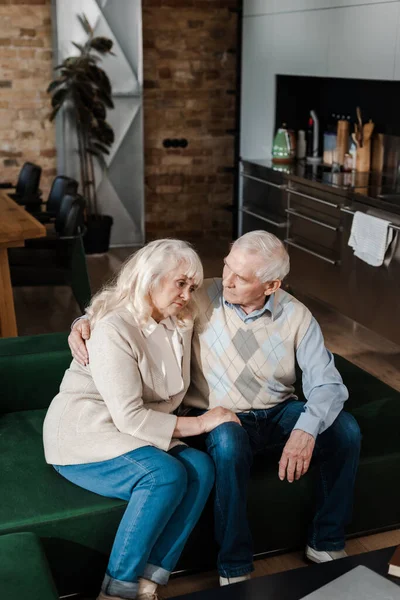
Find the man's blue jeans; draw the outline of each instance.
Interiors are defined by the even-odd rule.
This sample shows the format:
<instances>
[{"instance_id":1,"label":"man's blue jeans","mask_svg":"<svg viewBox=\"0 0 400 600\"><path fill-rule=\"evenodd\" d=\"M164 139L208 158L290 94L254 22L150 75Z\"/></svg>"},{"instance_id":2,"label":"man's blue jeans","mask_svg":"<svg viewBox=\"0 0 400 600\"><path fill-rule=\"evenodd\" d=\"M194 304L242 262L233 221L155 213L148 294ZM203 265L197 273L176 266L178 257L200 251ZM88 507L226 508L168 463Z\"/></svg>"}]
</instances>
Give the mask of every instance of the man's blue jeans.
<instances>
[{"instance_id":1,"label":"man's blue jeans","mask_svg":"<svg viewBox=\"0 0 400 600\"><path fill-rule=\"evenodd\" d=\"M249 573L253 570L253 557L252 538L247 519L247 490L251 467L254 455L283 448L300 415L304 410L304 403L291 398L271 409L237 413L242 425L231 423L223 424L199 439L192 438L188 440L191 444L205 448L213 459L216 469L215 500L214 510L216 540L219 546L218 571L224 577L235 577ZM308 544L316 550L342 550L345 544L344 529L350 518L355 477L358 465L360 446L360 432L357 422L349 413L341 412L330 428L317 437L312 462L317 465L316 512L309 531ZM190 417L206 412L191 408ZM278 463L275 471L278 478ZM266 498L266 511L269 504Z\"/></svg>"},{"instance_id":2,"label":"man's blue jeans","mask_svg":"<svg viewBox=\"0 0 400 600\"><path fill-rule=\"evenodd\" d=\"M160 584L166 584L191 531L198 520L214 483L214 466L208 455L195 449L181 445L175 447L168 453L150 446L143 447L113 459L95 463L53 467L65 478L81 487L104 496L126 500L128 504L116 535L102 588L105 594L131 599L137 597L138 577L143 577Z\"/></svg>"}]
</instances>

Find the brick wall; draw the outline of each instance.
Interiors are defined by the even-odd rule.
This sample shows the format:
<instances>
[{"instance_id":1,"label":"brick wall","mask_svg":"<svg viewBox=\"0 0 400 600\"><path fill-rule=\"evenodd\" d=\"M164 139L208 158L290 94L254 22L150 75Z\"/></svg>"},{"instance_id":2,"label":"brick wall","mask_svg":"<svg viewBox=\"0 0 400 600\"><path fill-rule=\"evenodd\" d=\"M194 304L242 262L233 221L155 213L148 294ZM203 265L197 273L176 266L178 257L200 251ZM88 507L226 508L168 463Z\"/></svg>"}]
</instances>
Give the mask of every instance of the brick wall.
<instances>
[{"instance_id":1,"label":"brick wall","mask_svg":"<svg viewBox=\"0 0 400 600\"><path fill-rule=\"evenodd\" d=\"M146 223L147 239L171 235L191 239L209 237L230 238L232 228L232 215L221 207L232 202L233 176L224 169L233 165L234 137L226 131L235 125L235 96L226 92L235 88L236 62L235 56L237 16L228 9L236 6L238 0L143 0L145 159ZM54 127L48 122L49 104L46 88L52 76L51 0L0 0L0 159L2 163L1 180L15 180L24 161L35 161L43 167L42 188L46 194L56 170ZM167 138L187 138L188 148L165 149L162 142Z\"/></svg>"},{"instance_id":2,"label":"brick wall","mask_svg":"<svg viewBox=\"0 0 400 600\"><path fill-rule=\"evenodd\" d=\"M233 166L234 138L225 132L235 126L235 96L226 92L235 88L236 70L236 56L232 51L236 46L237 15L229 11L229 7L235 7L238 2L230 0L143 0L144 91L145 166L146 202L146 226L147 238L174 235L188 239L207 237L230 238L232 230L232 215L221 207L232 203L233 175L225 172L225 167ZM186 149L164 149L162 141L167 138L186 138L189 143Z\"/></svg>"},{"instance_id":3,"label":"brick wall","mask_svg":"<svg viewBox=\"0 0 400 600\"><path fill-rule=\"evenodd\" d=\"M46 194L52 179L56 173L56 158L54 127L48 121L49 106L46 88L52 77L52 48L50 0L0 0L0 159L1 171L0 180L15 182L21 167L26 160L42 165L42 174L41 187Z\"/></svg>"}]
</instances>

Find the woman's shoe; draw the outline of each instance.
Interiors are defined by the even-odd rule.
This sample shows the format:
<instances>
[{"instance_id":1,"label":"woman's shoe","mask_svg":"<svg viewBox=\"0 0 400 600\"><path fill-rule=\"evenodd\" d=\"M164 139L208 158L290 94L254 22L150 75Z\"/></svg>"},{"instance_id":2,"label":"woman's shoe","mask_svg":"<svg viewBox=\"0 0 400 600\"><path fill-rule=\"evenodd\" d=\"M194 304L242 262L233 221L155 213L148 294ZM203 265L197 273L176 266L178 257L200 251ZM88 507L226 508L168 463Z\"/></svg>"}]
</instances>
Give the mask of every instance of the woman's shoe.
<instances>
[{"instance_id":1,"label":"woman's shoe","mask_svg":"<svg viewBox=\"0 0 400 600\"><path fill-rule=\"evenodd\" d=\"M110 596L106 594L101 591L96 600L127 600L120 597L114 596Z\"/></svg>"}]
</instances>

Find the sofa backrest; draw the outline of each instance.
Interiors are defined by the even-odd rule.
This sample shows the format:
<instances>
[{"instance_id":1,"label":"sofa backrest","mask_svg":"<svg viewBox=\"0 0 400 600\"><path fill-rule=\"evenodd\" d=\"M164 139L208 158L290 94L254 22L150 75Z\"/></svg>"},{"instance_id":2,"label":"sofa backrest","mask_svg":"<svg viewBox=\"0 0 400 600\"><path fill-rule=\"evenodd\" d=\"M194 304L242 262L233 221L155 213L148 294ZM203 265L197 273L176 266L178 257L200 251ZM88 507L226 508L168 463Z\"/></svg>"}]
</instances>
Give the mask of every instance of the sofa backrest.
<instances>
[{"instance_id":1,"label":"sofa backrest","mask_svg":"<svg viewBox=\"0 0 400 600\"><path fill-rule=\"evenodd\" d=\"M68 333L57 333L41 335L0 339L0 413L14 412L33 409L46 408L57 393L63 376L71 361L71 356L67 341Z\"/></svg>"}]
</instances>

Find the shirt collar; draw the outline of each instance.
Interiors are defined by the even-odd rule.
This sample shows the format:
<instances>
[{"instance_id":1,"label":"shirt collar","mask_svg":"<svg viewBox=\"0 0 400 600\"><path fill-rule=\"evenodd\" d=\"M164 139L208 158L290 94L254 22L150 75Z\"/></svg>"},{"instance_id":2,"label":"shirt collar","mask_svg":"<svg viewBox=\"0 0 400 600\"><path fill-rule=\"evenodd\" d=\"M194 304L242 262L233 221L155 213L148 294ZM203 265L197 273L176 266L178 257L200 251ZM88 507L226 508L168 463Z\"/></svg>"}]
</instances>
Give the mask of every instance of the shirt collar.
<instances>
[{"instance_id":1,"label":"shirt collar","mask_svg":"<svg viewBox=\"0 0 400 600\"><path fill-rule=\"evenodd\" d=\"M272 319L274 319L275 297L275 293L272 293L268 298L262 308L256 310L249 314L244 313L243 309L241 309L240 305L236 304L232 304L224 299L225 305L230 308L235 308L241 311L246 318L258 318L264 315L268 311L271 315Z\"/></svg>"},{"instance_id":2,"label":"shirt collar","mask_svg":"<svg viewBox=\"0 0 400 600\"><path fill-rule=\"evenodd\" d=\"M158 323L151 317L150 317L147 323L141 328L144 335L147 338L154 333L154 332L160 325L172 331L176 330L176 325L174 320L170 316L164 319Z\"/></svg>"}]
</instances>

